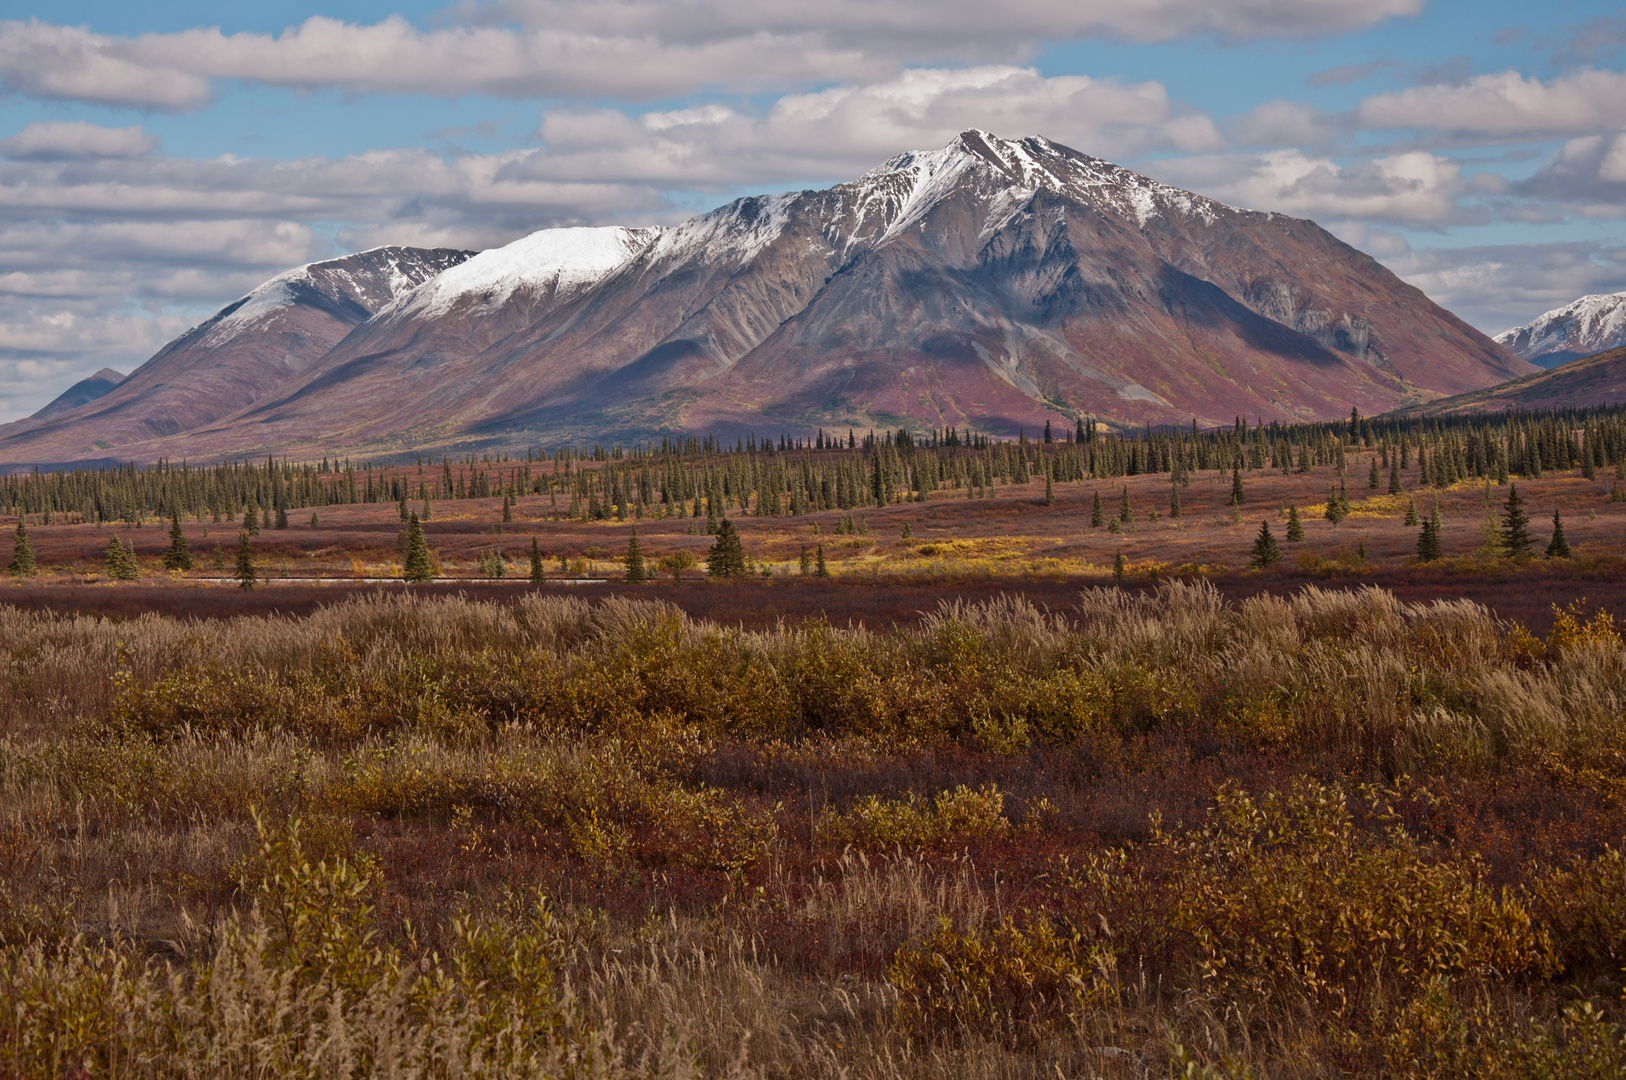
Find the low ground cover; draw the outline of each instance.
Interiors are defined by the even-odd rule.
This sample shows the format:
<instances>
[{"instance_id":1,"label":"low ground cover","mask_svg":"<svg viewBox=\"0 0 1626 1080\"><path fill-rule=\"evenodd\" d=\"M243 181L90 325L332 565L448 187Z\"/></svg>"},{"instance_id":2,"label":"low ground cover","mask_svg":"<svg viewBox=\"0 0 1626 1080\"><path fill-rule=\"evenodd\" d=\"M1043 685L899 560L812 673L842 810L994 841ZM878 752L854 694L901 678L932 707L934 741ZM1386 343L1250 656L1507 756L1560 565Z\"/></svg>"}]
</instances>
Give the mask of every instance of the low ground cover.
<instances>
[{"instance_id":1,"label":"low ground cover","mask_svg":"<svg viewBox=\"0 0 1626 1080\"><path fill-rule=\"evenodd\" d=\"M1609 614L1577 600L1530 629L1460 598L1408 604L1383 588L1310 585L1229 596L1205 580L1076 587L1046 605L998 594L921 605L914 618L870 627L815 617L743 625L693 618L651 589L588 599L530 591L503 601L379 593L290 615L106 618L0 607L0 1001L0 1073L22 1076L476 1075L1007 1076L1613 1076L1626 1064L1620 1010L1626 962L1626 649Z\"/></svg>"}]
</instances>

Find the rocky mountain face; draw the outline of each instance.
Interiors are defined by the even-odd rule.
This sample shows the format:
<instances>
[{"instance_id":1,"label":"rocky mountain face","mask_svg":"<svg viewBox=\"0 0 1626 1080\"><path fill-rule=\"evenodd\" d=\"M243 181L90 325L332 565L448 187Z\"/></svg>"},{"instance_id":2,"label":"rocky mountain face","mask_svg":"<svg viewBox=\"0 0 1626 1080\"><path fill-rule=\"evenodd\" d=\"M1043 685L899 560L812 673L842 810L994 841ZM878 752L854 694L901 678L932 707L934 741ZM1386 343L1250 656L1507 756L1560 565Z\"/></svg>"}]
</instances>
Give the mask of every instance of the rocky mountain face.
<instances>
[{"instance_id":1,"label":"rocky mountain face","mask_svg":"<svg viewBox=\"0 0 1626 1080\"><path fill-rule=\"evenodd\" d=\"M1486 389L1446 398L1401 410L1400 415L1452 415L1519 410L1579 409L1612 404L1626 404L1626 346L1565 362L1559 366Z\"/></svg>"},{"instance_id":2,"label":"rocky mountain face","mask_svg":"<svg viewBox=\"0 0 1626 1080\"><path fill-rule=\"evenodd\" d=\"M1516 327L1496 336L1494 340L1525 360L1544 368L1552 368L1578 358L1626 345L1626 292L1586 296L1546 313L1524 326Z\"/></svg>"},{"instance_id":3,"label":"rocky mountain face","mask_svg":"<svg viewBox=\"0 0 1626 1080\"><path fill-rule=\"evenodd\" d=\"M169 344L127 377L106 370L74 387L30 418L0 428L0 459L50 462L123 455L126 446L142 459L167 453L165 438L188 434L249 407L266 395L292 383L377 310L475 253L464 251L386 247L303 266L277 276Z\"/></svg>"},{"instance_id":4,"label":"rocky mountain face","mask_svg":"<svg viewBox=\"0 0 1626 1080\"><path fill-rule=\"evenodd\" d=\"M382 453L432 445L498 445L646 436L666 432L731 432L951 425L1012 434L1050 418L1092 413L1111 423L1230 423L1239 415L1301 420L1377 412L1503 382L1533 369L1310 221L1227 207L1038 137L1009 142L972 130L939 151L903 154L855 181L824 190L742 199L673 228L550 229L473 257L392 296L317 358L233 410L130 442L121 457L202 456L275 450L294 454L346 446ZM22 460L22 445L0 437L0 460Z\"/></svg>"}]
</instances>

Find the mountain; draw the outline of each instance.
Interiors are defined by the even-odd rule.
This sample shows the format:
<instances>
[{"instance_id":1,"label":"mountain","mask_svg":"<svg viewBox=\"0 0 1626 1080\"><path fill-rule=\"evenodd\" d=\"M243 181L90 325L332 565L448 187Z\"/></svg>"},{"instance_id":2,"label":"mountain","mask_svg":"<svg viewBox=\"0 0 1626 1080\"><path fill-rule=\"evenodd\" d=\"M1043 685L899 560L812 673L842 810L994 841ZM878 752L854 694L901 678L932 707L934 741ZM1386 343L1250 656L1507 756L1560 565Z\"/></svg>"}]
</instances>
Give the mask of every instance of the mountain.
<instances>
[{"instance_id":1,"label":"mountain","mask_svg":"<svg viewBox=\"0 0 1626 1080\"><path fill-rule=\"evenodd\" d=\"M381 307L474 254L466 251L384 247L323 262L312 263L278 275L169 344L125 378L107 370L74 387L31 418L0 427L0 454L5 460L72 461L126 446L141 448L142 455L162 452L163 438L190 431L235 413L295 380ZM75 403L75 392L106 374L120 381Z\"/></svg>"},{"instance_id":2,"label":"mountain","mask_svg":"<svg viewBox=\"0 0 1626 1080\"><path fill-rule=\"evenodd\" d=\"M36 421L48 420L102 397L121 383L126 375L106 367L75 384L29 418Z\"/></svg>"},{"instance_id":3,"label":"mountain","mask_svg":"<svg viewBox=\"0 0 1626 1080\"><path fill-rule=\"evenodd\" d=\"M1398 415L1457 415L1471 413L1498 412L1509 409L1532 410L1571 408L1577 409L1626 403L1626 346L1566 362L1560 366L1486 389L1438 400L1399 411Z\"/></svg>"},{"instance_id":4,"label":"mountain","mask_svg":"<svg viewBox=\"0 0 1626 1080\"><path fill-rule=\"evenodd\" d=\"M1626 292L1586 296L1546 313L1526 325L1514 328L1496 336L1494 340L1522 358L1543 368L1553 368L1581 357L1626 345Z\"/></svg>"},{"instance_id":5,"label":"mountain","mask_svg":"<svg viewBox=\"0 0 1626 1080\"><path fill-rule=\"evenodd\" d=\"M1377 412L1499 383L1533 369L1313 222L1225 206L1039 137L1010 141L968 130L942 150L903 154L856 180L829 189L741 199L675 227L549 229L471 258L390 299L307 367L237 410L119 447L122 457L324 452L340 446L381 454L421 447L646 437L665 432L732 432L952 425L1011 435L1055 417L1092 413L1111 423L1230 423L1239 415L1302 420ZM26 443L0 436L0 460L32 460Z\"/></svg>"}]
</instances>

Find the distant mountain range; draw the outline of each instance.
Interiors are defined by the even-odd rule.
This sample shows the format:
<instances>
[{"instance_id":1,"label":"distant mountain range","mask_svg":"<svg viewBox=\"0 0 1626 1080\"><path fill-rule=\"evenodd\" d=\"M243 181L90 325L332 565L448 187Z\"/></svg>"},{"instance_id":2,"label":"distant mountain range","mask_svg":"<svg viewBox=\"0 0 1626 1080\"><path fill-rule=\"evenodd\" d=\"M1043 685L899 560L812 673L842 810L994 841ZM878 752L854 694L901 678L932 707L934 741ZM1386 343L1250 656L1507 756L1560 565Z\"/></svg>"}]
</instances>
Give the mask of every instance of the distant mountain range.
<instances>
[{"instance_id":1,"label":"distant mountain range","mask_svg":"<svg viewBox=\"0 0 1626 1080\"><path fill-rule=\"evenodd\" d=\"M1229 207L1038 137L1012 141L969 130L941 150L903 154L854 181L823 190L743 199L674 227L550 229L483 253L386 248L290 270L182 336L102 396L0 428L0 463L214 457L269 452L311 457L340 448L379 455L426 447L491 447L683 433L954 426L1004 434L1088 412L1112 424L1229 423L1239 416L1305 420L1384 411L1498 384L1534 369L1311 221Z\"/></svg>"},{"instance_id":2,"label":"distant mountain range","mask_svg":"<svg viewBox=\"0 0 1626 1080\"><path fill-rule=\"evenodd\" d=\"M1567 362L1557 367L1484 389L1398 410L1401 415L1455 415L1510 410L1579 409L1609 404L1626 404L1626 346Z\"/></svg>"},{"instance_id":3,"label":"distant mountain range","mask_svg":"<svg viewBox=\"0 0 1626 1080\"><path fill-rule=\"evenodd\" d=\"M1612 294L1588 295L1546 313L1524 326L1516 327L1496 336L1494 340L1525 360L1544 368L1553 368L1573 360L1626 345L1626 292Z\"/></svg>"}]
</instances>

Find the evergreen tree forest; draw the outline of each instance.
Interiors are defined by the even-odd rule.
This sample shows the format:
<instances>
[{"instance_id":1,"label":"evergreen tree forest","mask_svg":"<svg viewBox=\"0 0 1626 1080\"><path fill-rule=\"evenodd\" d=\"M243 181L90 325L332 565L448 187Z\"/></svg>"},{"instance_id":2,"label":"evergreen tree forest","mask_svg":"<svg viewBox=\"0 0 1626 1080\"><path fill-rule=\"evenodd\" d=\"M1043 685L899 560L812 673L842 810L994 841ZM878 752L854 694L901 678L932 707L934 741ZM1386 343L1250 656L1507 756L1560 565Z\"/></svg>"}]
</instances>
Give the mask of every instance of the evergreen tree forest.
<instances>
[{"instance_id":1,"label":"evergreen tree forest","mask_svg":"<svg viewBox=\"0 0 1626 1080\"><path fill-rule=\"evenodd\" d=\"M286 529L290 512L310 513L333 505L548 496L561 519L624 520L635 517L792 516L833 509L847 510L919 500L933 491L980 498L1001 484L1026 483L1037 477L1057 483L1168 473L1177 481L1193 471L1232 472L1236 491L1250 472L1340 467L1354 449L1374 451L1389 488L1446 487L1467 478L1539 479L1544 472L1577 468L1590 472L1626 464L1626 407L1596 410L1490 417L1411 420L1368 419L1303 425L1247 424L1210 431L1163 429L1109 431L1091 422L1055 441L995 439L948 430L873 432L846 440L820 433L813 439L666 439L652 444L416 458L405 461L238 462L204 467L171 462L91 470L37 471L0 478L0 512L60 516L65 520L132 525L163 518L234 523L256 532L260 522Z\"/></svg>"}]
</instances>

